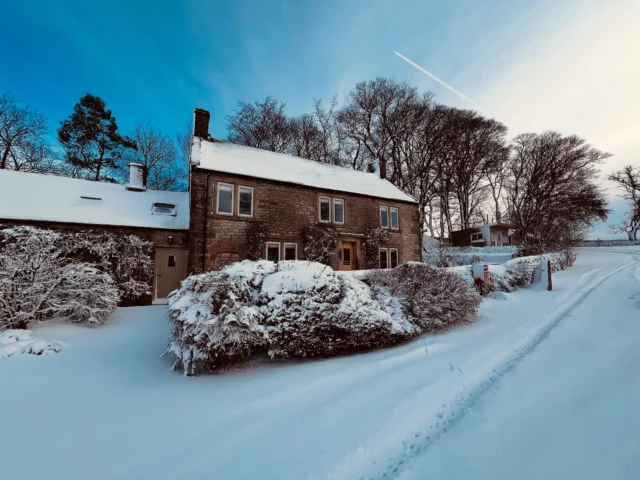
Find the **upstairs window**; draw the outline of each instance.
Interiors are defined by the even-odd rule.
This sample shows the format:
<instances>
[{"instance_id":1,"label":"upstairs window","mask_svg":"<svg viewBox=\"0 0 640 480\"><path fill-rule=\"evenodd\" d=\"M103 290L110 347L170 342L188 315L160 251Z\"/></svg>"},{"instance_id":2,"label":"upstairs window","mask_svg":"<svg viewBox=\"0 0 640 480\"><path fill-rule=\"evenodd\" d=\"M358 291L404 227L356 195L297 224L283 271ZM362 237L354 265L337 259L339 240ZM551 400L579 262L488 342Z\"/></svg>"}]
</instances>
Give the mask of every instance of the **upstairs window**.
<instances>
[{"instance_id":1,"label":"upstairs window","mask_svg":"<svg viewBox=\"0 0 640 480\"><path fill-rule=\"evenodd\" d=\"M175 204L161 203L153 203L152 210L152 214L163 215L176 216L177 212L177 208Z\"/></svg>"},{"instance_id":2,"label":"upstairs window","mask_svg":"<svg viewBox=\"0 0 640 480\"><path fill-rule=\"evenodd\" d=\"M273 262L280 262L280 242L267 242L266 247L266 259Z\"/></svg>"},{"instance_id":3,"label":"upstairs window","mask_svg":"<svg viewBox=\"0 0 640 480\"><path fill-rule=\"evenodd\" d=\"M471 236L471 242L474 243L482 242L484 241L482 233L472 233Z\"/></svg>"},{"instance_id":4,"label":"upstairs window","mask_svg":"<svg viewBox=\"0 0 640 480\"><path fill-rule=\"evenodd\" d=\"M330 197L320 197L319 212L319 220L322 222L331 222L330 201Z\"/></svg>"},{"instance_id":5,"label":"upstairs window","mask_svg":"<svg viewBox=\"0 0 640 480\"><path fill-rule=\"evenodd\" d=\"M389 228L389 218L388 207L386 206L380 206L380 226L383 228Z\"/></svg>"},{"instance_id":6,"label":"upstairs window","mask_svg":"<svg viewBox=\"0 0 640 480\"><path fill-rule=\"evenodd\" d=\"M399 230L399 212L398 208L392 207L390 209L391 225L391 229Z\"/></svg>"},{"instance_id":7,"label":"upstairs window","mask_svg":"<svg viewBox=\"0 0 640 480\"><path fill-rule=\"evenodd\" d=\"M391 248L389 251L389 263L391 268L394 268L398 266L399 262L399 253L397 248Z\"/></svg>"},{"instance_id":8,"label":"upstairs window","mask_svg":"<svg viewBox=\"0 0 640 480\"><path fill-rule=\"evenodd\" d=\"M250 187L240 186L238 188L238 216L246 216L250 217L253 216L253 194L254 190Z\"/></svg>"},{"instance_id":9,"label":"upstairs window","mask_svg":"<svg viewBox=\"0 0 640 480\"><path fill-rule=\"evenodd\" d=\"M344 200L340 199L333 199L334 213L334 222L339 224L343 224L344 222Z\"/></svg>"},{"instance_id":10,"label":"upstairs window","mask_svg":"<svg viewBox=\"0 0 640 480\"><path fill-rule=\"evenodd\" d=\"M226 215L233 215L233 208L234 184L218 183L216 213Z\"/></svg>"}]
</instances>

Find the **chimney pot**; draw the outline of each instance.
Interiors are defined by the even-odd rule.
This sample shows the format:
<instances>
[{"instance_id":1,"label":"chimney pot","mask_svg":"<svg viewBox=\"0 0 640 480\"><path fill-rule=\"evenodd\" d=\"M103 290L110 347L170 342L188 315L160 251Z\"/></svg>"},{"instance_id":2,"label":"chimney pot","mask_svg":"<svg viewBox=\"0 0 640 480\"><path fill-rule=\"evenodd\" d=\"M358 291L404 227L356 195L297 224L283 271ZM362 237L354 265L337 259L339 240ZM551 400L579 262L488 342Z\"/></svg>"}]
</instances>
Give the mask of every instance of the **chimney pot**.
<instances>
[{"instance_id":1,"label":"chimney pot","mask_svg":"<svg viewBox=\"0 0 640 480\"><path fill-rule=\"evenodd\" d=\"M204 109L196 108L194 111L194 130L193 134L198 137L206 139L210 139L209 130L210 112Z\"/></svg>"},{"instance_id":2,"label":"chimney pot","mask_svg":"<svg viewBox=\"0 0 640 480\"><path fill-rule=\"evenodd\" d=\"M136 163L129 163L129 183L126 188L133 191L145 191L146 187L144 184L144 166L140 164Z\"/></svg>"}]
</instances>

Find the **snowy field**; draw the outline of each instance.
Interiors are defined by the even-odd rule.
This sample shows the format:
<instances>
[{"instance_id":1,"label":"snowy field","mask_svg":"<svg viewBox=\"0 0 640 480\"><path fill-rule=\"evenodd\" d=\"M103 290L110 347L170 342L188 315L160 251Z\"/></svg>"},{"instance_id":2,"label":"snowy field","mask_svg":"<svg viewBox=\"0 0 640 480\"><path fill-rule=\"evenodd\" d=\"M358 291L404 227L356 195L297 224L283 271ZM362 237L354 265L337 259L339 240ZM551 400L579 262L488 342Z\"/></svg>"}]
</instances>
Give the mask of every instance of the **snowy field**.
<instances>
[{"instance_id":1,"label":"snowy field","mask_svg":"<svg viewBox=\"0 0 640 480\"><path fill-rule=\"evenodd\" d=\"M1 478L22 479L274 479L445 478L450 479L519 478L640 479L640 247L582 249L574 268L555 274L553 293L533 286L483 302L477 323L384 351L328 360L255 365L247 369L189 378L171 370L172 359L159 359L170 333L164 306L123 308L104 327L91 329L70 325L50 325L33 330L35 335L60 345L63 351L46 356L16 355L0 360L0 468Z\"/></svg>"}]
</instances>

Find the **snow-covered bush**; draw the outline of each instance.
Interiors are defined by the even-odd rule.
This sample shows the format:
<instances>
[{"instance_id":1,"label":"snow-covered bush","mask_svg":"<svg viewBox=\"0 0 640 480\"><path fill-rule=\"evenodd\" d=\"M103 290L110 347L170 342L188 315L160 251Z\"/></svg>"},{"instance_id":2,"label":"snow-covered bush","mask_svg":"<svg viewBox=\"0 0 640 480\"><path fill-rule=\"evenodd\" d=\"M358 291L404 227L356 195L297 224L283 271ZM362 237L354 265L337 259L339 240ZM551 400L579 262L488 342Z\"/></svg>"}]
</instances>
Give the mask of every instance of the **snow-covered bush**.
<instances>
[{"instance_id":1,"label":"snow-covered bush","mask_svg":"<svg viewBox=\"0 0 640 480\"><path fill-rule=\"evenodd\" d=\"M389 241L390 235L388 230L377 227L368 227L365 232L365 237L362 243L362 247L364 254L366 264L368 269L374 269L379 268L379 251L380 247Z\"/></svg>"},{"instance_id":2,"label":"snow-covered bush","mask_svg":"<svg viewBox=\"0 0 640 480\"><path fill-rule=\"evenodd\" d=\"M49 355L61 352L61 347L57 342L46 340L33 336L31 331L25 330L11 330L0 332L0 360L15 355L25 354L40 355Z\"/></svg>"},{"instance_id":3,"label":"snow-covered bush","mask_svg":"<svg viewBox=\"0 0 640 480\"><path fill-rule=\"evenodd\" d=\"M62 256L57 242L62 234L58 232L30 227L18 227L0 230L0 327L26 329L30 322L56 317L66 317L71 321L101 324L116 309L119 299L118 291L110 276L85 263L74 263L68 258Z\"/></svg>"},{"instance_id":4,"label":"snow-covered bush","mask_svg":"<svg viewBox=\"0 0 640 480\"><path fill-rule=\"evenodd\" d=\"M336 274L333 270L320 264L311 262L280 262L276 272L266 277L263 283L260 296L260 303L268 333L270 346L269 355L273 358L306 357L323 357L372 349L395 344L408 338L415 333L415 328L401 319L394 319L372 296L371 291L367 285L353 277Z\"/></svg>"},{"instance_id":5,"label":"snow-covered bush","mask_svg":"<svg viewBox=\"0 0 640 480\"><path fill-rule=\"evenodd\" d=\"M247 260L226 267L220 271L189 277L169 299L169 316L172 328L169 344L165 353L176 356L175 368L184 370L186 375L218 368L228 363L246 358L258 350L267 350L270 358L309 357L323 357L371 349L394 344L409 338L419 331L401 315L393 315L401 310L392 300L373 296L370 287L353 277L340 275L320 263L304 261L284 261L276 264L266 261L251 262Z\"/></svg>"},{"instance_id":6,"label":"snow-covered bush","mask_svg":"<svg viewBox=\"0 0 640 480\"><path fill-rule=\"evenodd\" d=\"M409 320L423 331L438 329L460 323L469 322L474 319L482 299L475 290L461 277L450 271L433 267L425 264L411 262L392 269L380 270L369 272L367 279L374 289L379 288L385 288L392 296L400 298L403 312Z\"/></svg>"},{"instance_id":7,"label":"snow-covered bush","mask_svg":"<svg viewBox=\"0 0 640 480\"><path fill-rule=\"evenodd\" d=\"M422 256L424 262L439 268L446 268L458 264L456 260L457 252L456 248L451 246L449 243L428 237L424 236L423 243Z\"/></svg>"},{"instance_id":8,"label":"snow-covered bush","mask_svg":"<svg viewBox=\"0 0 640 480\"><path fill-rule=\"evenodd\" d=\"M186 375L193 375L200 371L210 371L236 360L247 358L254 350L267 342L266 330L263 323L263 316L256 304L263 277L275 269L275 264L264 260L256 262L246 261L232 265L220 271L215 271L189 277L182 283L180 289L172 293L169 298L169 317L172 327L169 344L164 354L173 354L176 358L174 369L183 369Z\"/></svg>"},{"instance_id":9,"label":"snow-covered bush","mask_svg":"<svg viewBox=\"0 0 640 480\"><path fill-rule=\"evenodd\" d=\"M338 242L339 240L337 231L332 227L324 225L312 225L304 228L302 232L302 241L305 260L306 259L313 262L319 262L328 266L337 254Z\"/></svg>"},{"instance_id":10,"label":"snow-covered bush","mask_svg":"<svg viewBox=\"0 0 640 480\"><path fill-rule=\"evenodd\" d=\"M129 304L143 296L151 294L151 287L153 275L152 243L135 235L130 234L88 230L77 232L62 232L57 243L62 255L80 261L90 263L101 271L109 274L117 285L122 303Z\"/></svg>"}]
</instances>

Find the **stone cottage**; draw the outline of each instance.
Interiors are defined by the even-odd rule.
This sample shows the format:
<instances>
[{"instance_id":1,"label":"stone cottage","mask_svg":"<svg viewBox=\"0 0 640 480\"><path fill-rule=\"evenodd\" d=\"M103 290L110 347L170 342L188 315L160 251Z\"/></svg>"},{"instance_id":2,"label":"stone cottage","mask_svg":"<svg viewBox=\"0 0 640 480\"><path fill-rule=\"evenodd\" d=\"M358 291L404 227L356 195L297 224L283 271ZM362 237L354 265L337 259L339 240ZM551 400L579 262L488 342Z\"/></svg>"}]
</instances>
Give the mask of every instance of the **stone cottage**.
<instances>
[{"instance_id":1,"label":"stone cottage","mask_svg":"<svg viewBox=\"0 0 640 480\"><path fill-rule=\"evenodd\" d=\"M302 230L309 225L325 225L333 227L340 237L332 265L333 269L348 270L365 268L362 245L367 227L379 227L389 232L389 242L379 247L379 266L384 268L421 259L419 213L416 200L377 175L282 154L216 141L209 136L209 112L196 108L191 156L190 182L189 271L195 273L219 268L230 263L247 258L247 233L252 223L259 222L265 226L266 234L262 257L273 261L303 259Z\"/></svg>"}]
</instances>

